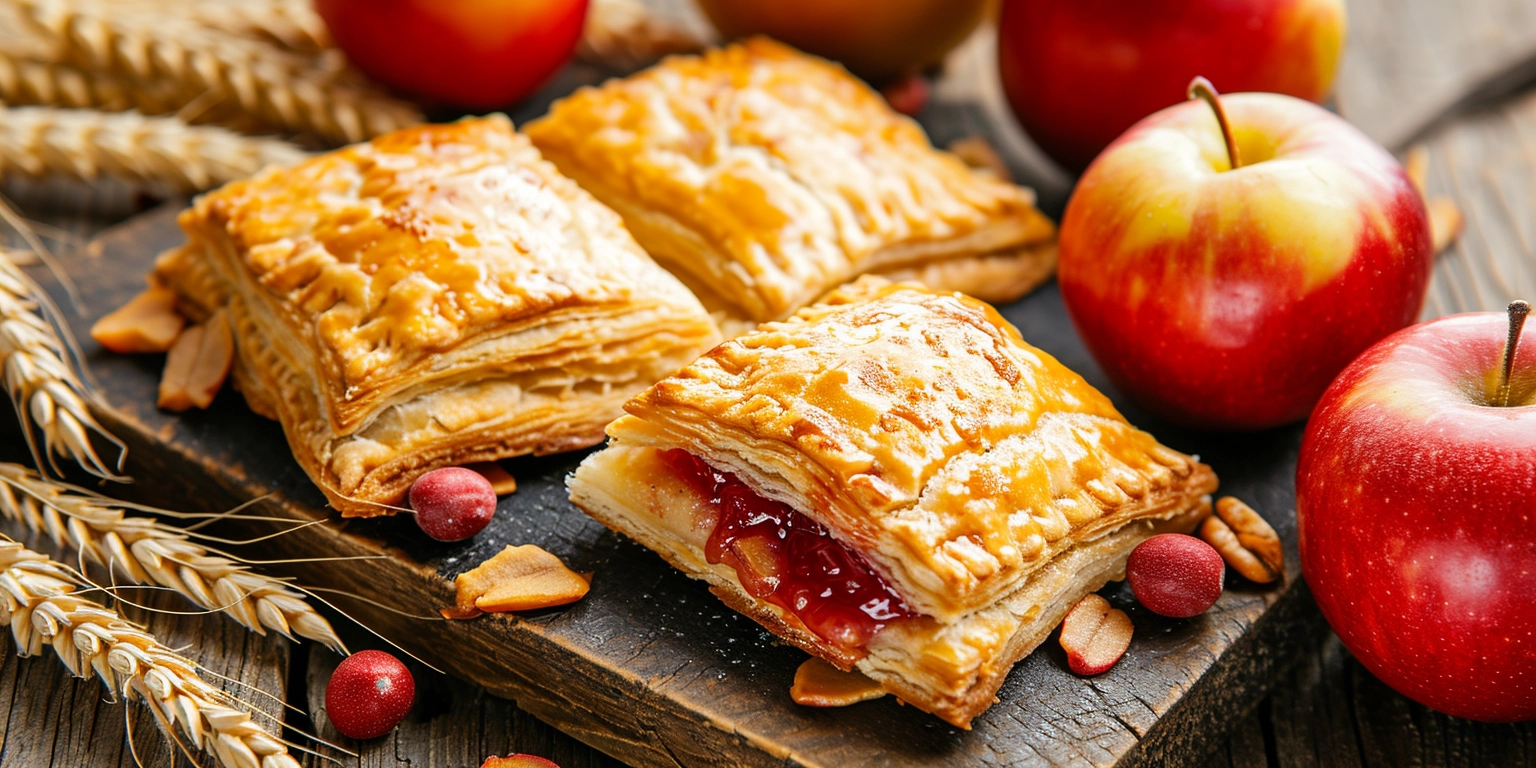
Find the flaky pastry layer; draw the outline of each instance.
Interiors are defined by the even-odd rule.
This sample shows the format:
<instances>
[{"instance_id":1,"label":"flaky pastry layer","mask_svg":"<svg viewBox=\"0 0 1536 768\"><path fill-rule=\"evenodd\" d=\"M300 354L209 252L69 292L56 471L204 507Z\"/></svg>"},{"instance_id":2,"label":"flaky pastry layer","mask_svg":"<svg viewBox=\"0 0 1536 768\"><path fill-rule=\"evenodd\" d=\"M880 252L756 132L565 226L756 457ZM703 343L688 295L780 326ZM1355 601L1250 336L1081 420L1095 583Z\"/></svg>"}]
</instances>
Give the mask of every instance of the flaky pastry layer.
<instances>
[{"instance_id":1,"label":"flaky pastry layer","mask_svg":"<svg viewBox=\"0 0 1536 768\"><path fill-rule=\"evenodd\" d=\"M867 277L836 291L791 318L726 342L624 405L629 415L610 424L608 436L626 445L681 448L736 476L763 495L802 511L851 548L863 552L915 609L946 621L992 602L1073 543L1118 527L1131 519L1165 514L1191 494L1202 495L1216 488L1211 469L1128 424L1103 395L1047 354L1027 344L989 305L970 298Z\"/></svg>"},{"instance_id":2,"label":"flaky pastry layer","mask_svg":"<svg viewBox=\"0 0 1536 768\"><path fill-rule=\"evenodd\" d=\"M883 98L838 66L760 37L695 56L677 56L631 77L580 90L553 105L549 115L526 126L527 134L551 161L622 215L640 243L670 270L685 273L731 303L737 313L758 321L779 318L861 273L901 270L949 290L976 287L975 275L934 267L951 260L1004 255L987 263L992 277L989 298L1010 301L1042 282L1054 266L1054 249L1038 248L1054 239L1054 227L1034 206L1033 192L977 173L950 154L934 149L917 123L893 111Z\"/></svg>"},{"instance_id":3,"label":"flaky pastry layer","mask_svg":"<svg viewBox=\"0 0 1536 768\"><path fill-rule=\"evenodd\" d=\"M556 452L595 444L625 399L718 342L718 330L696 299L637 246L614 214L540 158L536 150L500 116L408 129L226 186L198 199L180 220L190 242L162 256L156 271L197 312L228 306L237 341L236 382L255 410L282 422L296 459L344 514L386 514L416 476L435 467L530 453Z\"/></svg>"},{"instance_id":4,"label":"flaky pastry layer","mask_svg":"<svg viewBox=\"0 0 1536 768\"><path fill-rule=\"evenodd\" d=\"M1026 343L990 306L969 297L866 277L832 292L819 303L725 343L626 403L627 414L608 426L609 446L585 460L569 482L572 501L602 522L650 547L692 576L706 580L723 600L788 641L846 669L856 667L912 703L962 726L987 707L1010 667L1045 637L1078 598L1120 574L1130 548L1159 530L1190 530L1208 510L1217 479L1209 467L1128 424L1103 395L1051 357ZM822 526L827 536L865 560L917 615L888 622L862 649L826 642L789 612L745 592L730 566L708 564L704 552L715 516L705 499L660 458L669 450L684 450L720 472L727 472L760 496L787 505Z\"/></svg>"}]
</instances>

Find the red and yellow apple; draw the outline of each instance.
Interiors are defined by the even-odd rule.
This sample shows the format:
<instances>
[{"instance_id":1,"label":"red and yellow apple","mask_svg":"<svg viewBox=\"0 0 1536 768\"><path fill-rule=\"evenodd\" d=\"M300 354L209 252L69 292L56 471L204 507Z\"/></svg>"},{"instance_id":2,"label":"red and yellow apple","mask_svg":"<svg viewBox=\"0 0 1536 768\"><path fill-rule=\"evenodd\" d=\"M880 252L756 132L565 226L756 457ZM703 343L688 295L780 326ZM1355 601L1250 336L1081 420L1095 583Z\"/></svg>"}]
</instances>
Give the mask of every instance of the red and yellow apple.
<instances>
[{"instance_id":1,"label":"red and yellow apple","mask_svg":"<svg viewBox=\"0 0 1536 768\"><path fill-rule=\"evenodd\" d=\"M1081 171L1106 145L1141 118L1180 101L1191 78L1204 75L1226 90L1277 92L1316 102L1328 95L1344 45L1346 21L1343 0L1042 0L1005 0L999 26L999 57L1002 82L1015 113L1029 135L1047 154L1069 171Z\"/></svg>"},{"instance_id":2,"label":"red and yellow apple","mask_svg":"<svg viewBox=\"0 0 1536 768\"><path fill-rule=\"evenodd\" d=\"M1297 508L1303 573L1320 608L1346 646L1373 673L1401 693L1448 714L1493 722L1536 719L1536 338L1516 347L1507 405L1497 397L1507 325L1503 313L1454 315L1405 329L1376 344L1344 370L1323 396L1307 428L1297 470Z\"/></svg>"},{"instance_id":3,"label":"red and yellow apple","mask_svg":"<svg viewBox=\"0 0 1536 768\"><path fill-rule=\"evenodd\" d=\"M1149 410L1178 423L1207 428L1265 428L1304 418L1336 374L1370 344L1413 322L1420 309L1432 265L1430 236L1422 200L1396 159L1343 120L1313 104L1287 96L1254 93L1221 97L1240 160L1233 169L1220 125L1209 104L1191 100L1148 117L1108 147L1082 177L1068 205L1060 232L1059 284L1071 316L1085 342L1116 385Z\"/></svg>"}]
</instances>

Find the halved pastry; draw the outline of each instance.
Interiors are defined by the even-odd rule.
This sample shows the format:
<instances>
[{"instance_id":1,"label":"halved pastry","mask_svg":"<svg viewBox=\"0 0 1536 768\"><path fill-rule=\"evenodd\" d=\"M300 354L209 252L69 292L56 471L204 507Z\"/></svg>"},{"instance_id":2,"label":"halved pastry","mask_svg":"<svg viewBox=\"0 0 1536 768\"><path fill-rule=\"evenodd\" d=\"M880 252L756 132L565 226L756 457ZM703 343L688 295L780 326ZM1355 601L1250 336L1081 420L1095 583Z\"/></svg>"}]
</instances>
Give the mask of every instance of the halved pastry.
<instances>
[{"instance_id":1,"label":"halved pastry","mask_svg":"<svg viewBox=\"0 0 1536 768\"><path fill-rule=\"evenodd\" d=\"M695 297L635 245L618 216L558 172L500 116L407 129L229 185L201 197L179 219L189 243L160 257L156 278L176 289L194 316L226 307L239 350L234 379L254 410L281 422L297 461L344 515L386 515L418 475L438 467L533 453L553 453L596 444L626 399L718 342L718 330Z\"/></svg>"},{"instance_id":2,"label":"halved pastry","mask_svg":"<svg viewBox=\"0 0 1536 768\"><path fill-rule=\"evenodd\" d=\"M1054 226L1035 208L1033 192L972 170L953 155L933 148L919 125L891 109L882 97L837 65L760 37L697 56L676 56L636 75L579 91L555 104L548 115L524 127L548 159L621 214L641 245L725 316L760 321L780 318L859 274L893 272L945 289L964 290L993 301L1013 300L1047 279L1055 265Z\"/></svg>"},{"instance_id":3,"label":"halved pastry","mask_svg":"<svg viewBox=\"0 0 1536 768\"><path fill-rule=\"evenodd\" d=\"M1082 596L1123 575L1130 549L1156 532L1191 530L1207 513L1216 478L1209 467L1130 426L1103 395L1047 354L1032 347L987 304L962 295L865 277L792 316L721 345L625 404L626 414L608 427L609 447L587 458L568 482L572 501L599 520L649 547L785 640L844 669L858 669L901 698L962 728L990 705L1009 668L1043 640Z\"/></svg>"}]
</instances>

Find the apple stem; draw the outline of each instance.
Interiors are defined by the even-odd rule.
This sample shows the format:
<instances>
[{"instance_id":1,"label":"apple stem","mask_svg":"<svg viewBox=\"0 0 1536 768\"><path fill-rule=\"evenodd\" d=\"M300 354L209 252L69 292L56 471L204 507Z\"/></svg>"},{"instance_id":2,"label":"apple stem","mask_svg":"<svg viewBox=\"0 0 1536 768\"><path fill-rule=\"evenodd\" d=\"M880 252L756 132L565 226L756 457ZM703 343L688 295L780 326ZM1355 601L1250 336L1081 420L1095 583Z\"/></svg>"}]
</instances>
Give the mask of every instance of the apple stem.
<instances>
[{"instance_id":1,"label":"apple stem","mask_svg":"<svg viewBox=\"0 0 1536 768\"><path fill-rule=\"evenodd\" d=\"M1498 401L1501 407L1508 407L1511 391L1510 380L1515 360L1517 347L1526 318L1531 309L1531 304L1523 300L1514 300L1507 307L1509 323L1508 335L1504 349Z\"/></svg>"},{"instance_id":2,"label":"apple stem","mask_svg":"<svg viewBox=\"0 0 1536 768\"><path fill-rule=\"evenodd\" d=\"M1202 76L1196 76L1190 83L1187 90L1187 98L1192 99L1199 98L1205 101L1213 110L1225 143L1231 169L1238 169L1241 165L1238 148L1225 111L1220 101L1218 93L1210 81Z\"/></svg>"}]
</instances>

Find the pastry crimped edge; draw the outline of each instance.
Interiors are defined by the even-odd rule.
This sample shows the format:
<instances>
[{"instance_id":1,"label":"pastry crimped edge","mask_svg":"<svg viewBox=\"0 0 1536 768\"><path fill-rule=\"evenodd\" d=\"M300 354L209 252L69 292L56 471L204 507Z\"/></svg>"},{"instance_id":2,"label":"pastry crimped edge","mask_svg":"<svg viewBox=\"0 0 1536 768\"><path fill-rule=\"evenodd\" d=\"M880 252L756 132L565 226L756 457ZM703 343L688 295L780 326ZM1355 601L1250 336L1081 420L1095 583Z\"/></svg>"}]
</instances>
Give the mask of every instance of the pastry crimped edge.
<instances>
[{"instance_id":1,"label":"pastry crimped edge","mask_svg":"<svg viewBox=\"0 0 1536 768\"><path fill-rule=\"evenodd\" d=\"M710 590L729 607L753 619L787 643L845 669L863 673L906 702L963 729L996 701L995 695L1013 666L1040 645L1082 597L1124 577L1125 562L1136 545L1159 532L1191 532L1210 512L1209 493L1215 489L1216 477L1206 465L1197 465L1184 491L1170 496L1161 515L1134 519L1096 538L1079 543L1054 556L1012 592L958 620L944 625L927 616L888 625L870 641L867 655L860 657L824 642L787 611L745 592L732 566L705 562L702 550L659 521L654 494L692 494L679 480L666 474L654 447L635 447L612 441L608 448L587 458L567 482L572 502L600 522L646 546L680 571L708 583ZM923 642L921 632L979 633L986 625L1012 627L998 652L978 659L975 674L924 673L915 646ZM648 478L638 478L625 471L622 462L638 462ZM642 506L643 493L633 493L635 484L647 486L653 496Z\"/></svg>"}]
</instances>

